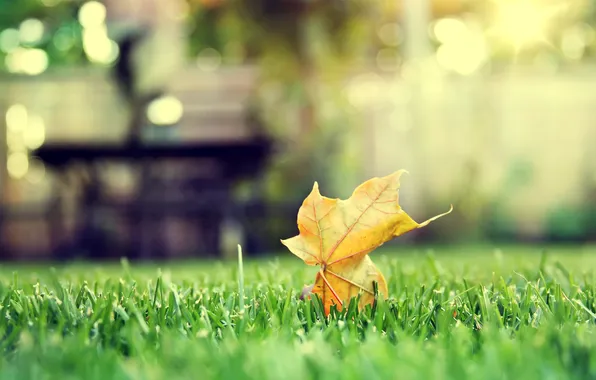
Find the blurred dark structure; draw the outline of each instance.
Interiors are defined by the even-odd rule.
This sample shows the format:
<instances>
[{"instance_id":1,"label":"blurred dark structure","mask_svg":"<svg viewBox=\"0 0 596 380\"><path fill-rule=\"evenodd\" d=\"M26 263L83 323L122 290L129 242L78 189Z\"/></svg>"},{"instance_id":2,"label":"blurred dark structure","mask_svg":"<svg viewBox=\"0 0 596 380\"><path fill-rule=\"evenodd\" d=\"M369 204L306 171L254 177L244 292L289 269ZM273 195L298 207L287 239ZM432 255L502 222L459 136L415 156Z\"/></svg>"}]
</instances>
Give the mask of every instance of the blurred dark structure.
<instances>
[{"instance_id":1,"label":"blurred dark structure","mask_svg":"<svg viewBox=\"0 0 596 380\"><path fill-rule=\"evenodd\" d=\"M23 188L12 186L0 204L0 259L43 257L70 259L76 257L93 259L127 257L132 259L165 258L195 255L216 257L222 253L222 233L231 228L248 253L262 251L257 235L244 233L250 226L250 214L259 213L265 205L256 186L272 152L273 141L264 131L251 106L253 93L258 84L258 69L248 65L196 66L185 62L181 68L174 67L184 53L177 49L183 43L179 18L169 17L184 8L181 0L146 0L122 2L116 0L104 2L108 12L91 23L109 23L110 37L118 43L118 58L108 71L82 68L43 74L30 79L19 75L6 77L8 94L29 94L20 98L26 109L45 121L53 137L27 152L29 159L40 159L49 175L44 180L52 189L42 190L47 199L32 203L19 195ZM27 102L34 93L53 93L62 100L37 107ZM105 123L120 123L121 117L103 118L102 111L119 113L126 109L126 133L117 132L122 128ZM121 178L113 175L114 168L132 178L132 185L113 190ZM30 234L42 233L39 244L22 244ZM242 201L234 193L239 185L251 194ZM68 118L68 126L62 125L60 114ZM78 118L90 121L87 125L77 125ZM5 138L8 131L0 131L0 137ZM98 4L87 9L101 10ZM109 134L102 138L103 127ZM0 180L9 177L0 173Z\"/></svg>"},{"instance_id":2,"label":"blurred dark structure","mask_svg":"<svg viewBox=\"0 0 596 380\"><path fill-rule=\"evenodd\" d=\"M94 259L125 256L132 259L163 258L181 255L170 250L164 242L164 224L169 217L187 221L195 227L194 235L186 238L199 241L199 247L194 246L193 253L205 256L221 254L221 235L223 223L232 220L242 226L247 226L246 207L233 198L234 187L240 180L257 178L265 166L272 149L272 141L264 134L260 125L250 111L250 92L255 84L255 72L247 67L225 69L206 74L197 68L190 68L179 76L178 83L153 93L140 94L135 92L135 74L131 59L136 44L143 40L143 32L133 32L121 40L121 57L112 70L112 76L131 109L127 134L123 141L111 144L91 141L49 141L30 153L40 158L66 187L82 185L77 214L77 230L73 239L67 239L61 213L64 195L56 188L55 198L45 213L55 257L65 259L81 256ZM147 132L163 133L178 128L178 125L153 125L147 116L149 104L167 95L174 95L184 108L184 114L178 124L185 125L184 131L197 134L168 140L162 138L146 139ZM124 200L107 196L101 179L103 167L111 161L130 165L137 175L136 193ZM116 244L106 227L116 219L115 214L124 219L130 240L125 244ZM2 246L3 257L17 257ZM253 235L250 245L253 252L259 250ZM1 211L4 218L11 218L11 209ZM211 132L201 138L201 128ZM259 207L258 202L251 202L251 210ZM76 173L74 183L71 173Z\"/></svg>"}]
</instances>

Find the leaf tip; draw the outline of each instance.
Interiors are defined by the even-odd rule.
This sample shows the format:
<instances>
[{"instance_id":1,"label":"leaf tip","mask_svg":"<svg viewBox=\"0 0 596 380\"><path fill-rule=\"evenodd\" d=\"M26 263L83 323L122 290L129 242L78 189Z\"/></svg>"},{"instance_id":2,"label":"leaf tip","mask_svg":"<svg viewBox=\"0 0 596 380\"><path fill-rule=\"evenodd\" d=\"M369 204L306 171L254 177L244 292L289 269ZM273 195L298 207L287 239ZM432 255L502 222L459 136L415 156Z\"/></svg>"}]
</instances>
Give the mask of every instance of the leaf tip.
<instances>
[{"instance_id":1,"label":"leaf tip","mask_svg":"<svg viewBox=\"0 0 596 380\"><path fill-rule=\"evenodd\" d=\"M454 209L452 204L451 203L450 208L448 211L441 214L435 216L419 224L418 224L417 228L425 227L426 226L430 223L438 219L451 213L453 210Z\"/></svg>"},{"instance_id":2,"label":"leaf tip","mask_svg":"<svg viewBox=\"0 0 596 380\"><path fill-rule=\"evenodd\" d=\"M314 181L310 196L314 195L318 196L322 195L320 193L318 181Z\"/></svg>"},{"instance_id":3,"label":"leaf tip","mask_svg":"<svg viewBox=\"0 0 596 380\"><path fill-rule=\"evenodd\" d=\"M388 176L393 178L399 180L403 174L411 174L405 169L400 169L396 171Z\"/></svg>"}]
</instances>

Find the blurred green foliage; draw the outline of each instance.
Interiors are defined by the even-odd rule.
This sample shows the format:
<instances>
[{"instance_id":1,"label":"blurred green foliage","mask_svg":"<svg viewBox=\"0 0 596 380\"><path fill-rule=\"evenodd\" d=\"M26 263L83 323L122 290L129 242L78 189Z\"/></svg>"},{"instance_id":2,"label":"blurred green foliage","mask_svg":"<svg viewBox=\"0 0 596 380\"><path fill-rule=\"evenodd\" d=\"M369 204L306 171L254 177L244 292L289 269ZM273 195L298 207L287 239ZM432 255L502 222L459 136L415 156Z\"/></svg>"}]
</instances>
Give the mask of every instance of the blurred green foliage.
<instances>
[{"instance_id":1,"label":"blurred green foliage","mask_svg":"<svg viewBox=\"0 0 596 380\"><path fill-rule=\"evenodd\" d=\"M71 0L67 1L57 0L47 0L43 2L39 0L0 0L0 33L10 29L18 30L22 22L28 19L37 19L42 21L44 25L44 32L41 39L33 43L19 42L22 47L34 47L44 50L48 56L49 66L53 67L88 64L88 62L83 51L81 26L77 19L77 12L83 0ZM6 72L5 58L7 52L0 50L0 73ZM45 4L52 4L51 7Z\"/></svg>"}]
</instances>

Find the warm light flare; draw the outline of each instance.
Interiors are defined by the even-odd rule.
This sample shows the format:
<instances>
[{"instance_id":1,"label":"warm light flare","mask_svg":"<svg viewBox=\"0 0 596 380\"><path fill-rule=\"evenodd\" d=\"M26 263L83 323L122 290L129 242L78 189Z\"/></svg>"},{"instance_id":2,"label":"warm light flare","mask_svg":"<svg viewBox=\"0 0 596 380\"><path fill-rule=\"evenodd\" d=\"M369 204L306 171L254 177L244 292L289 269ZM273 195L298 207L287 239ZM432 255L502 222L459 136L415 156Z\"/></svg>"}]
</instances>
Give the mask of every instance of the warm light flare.
<instances>
[{"instance_id":1,"label":"warm light flare","mask_svg":"<svg viewBox=\"0 0 596 380\"><path fill-rule=\"evenodd\" d=\"M525 48L541 44L549 44L549 35L554 17L560 13L563 9L561 6L543 5L531 0L510 0L506 1L496 1L495 4L497 8L494 16L493 25L488 32L506 45L512 46L516 54Z\"/></svg>"}]
</instances>

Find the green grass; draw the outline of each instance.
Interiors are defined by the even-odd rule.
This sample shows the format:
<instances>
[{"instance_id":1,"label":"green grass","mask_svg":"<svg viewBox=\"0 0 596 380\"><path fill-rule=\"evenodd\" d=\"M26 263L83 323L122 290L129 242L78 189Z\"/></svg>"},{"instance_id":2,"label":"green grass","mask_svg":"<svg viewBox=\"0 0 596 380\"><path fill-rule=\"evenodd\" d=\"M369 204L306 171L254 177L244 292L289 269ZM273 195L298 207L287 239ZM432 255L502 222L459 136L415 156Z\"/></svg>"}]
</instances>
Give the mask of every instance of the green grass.
<instances>
[{"instance_id":1,"label":"green grass","mask_svg":"<svg viewBox=\"0 0 596 380\"><path fill-rule=\"evenodd\" d=\"M359 313L352 308L325 319L319 301L305 302L297 299L303 286L313 280L316 268L308 267L288 253L271 260L244 260L244 311L240 309L237 263L172 263L127 265L78 263L50 269L48 265L4 265L0 270L0 379L289 379L464 379L535 379L596 379L596 275L596 247L563 247L544 250L536 247L505 247L500 250L478 246L465 248L451 247L400 251L386 250L372 255L388 280L390 297Z\"/></svg>"}]
</instances>

